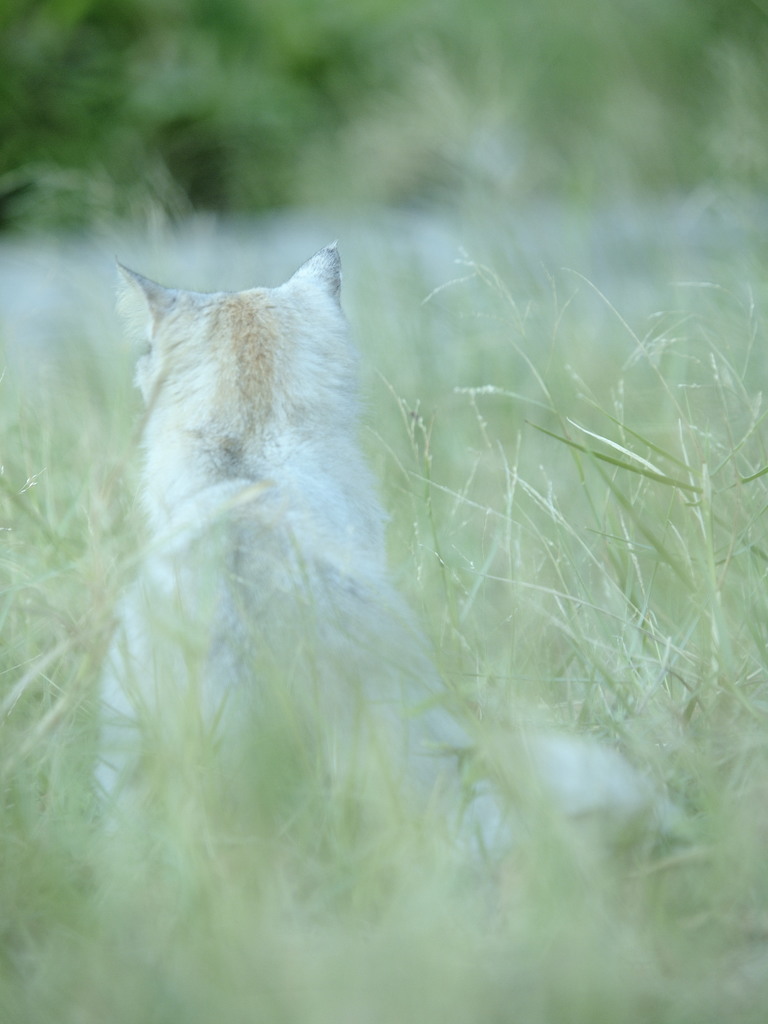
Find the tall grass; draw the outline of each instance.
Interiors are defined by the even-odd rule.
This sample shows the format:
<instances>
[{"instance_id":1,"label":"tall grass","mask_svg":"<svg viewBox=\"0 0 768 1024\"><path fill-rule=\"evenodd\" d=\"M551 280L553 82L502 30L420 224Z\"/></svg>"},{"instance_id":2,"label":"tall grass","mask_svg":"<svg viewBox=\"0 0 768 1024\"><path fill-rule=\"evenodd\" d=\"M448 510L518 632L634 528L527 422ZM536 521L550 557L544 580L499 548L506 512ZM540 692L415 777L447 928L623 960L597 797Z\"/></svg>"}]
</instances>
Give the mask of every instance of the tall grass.
<instances>
[{"instance_id":1,"label":"tall grass","mask_svg":"<svg viewBox=\"0 0 768 1024\"><path fill-rule=\"evenodd\" d=\"M762 1021L766 995L766 621L768 462L762 393L765 365L764 292L728 282L658 290L658 304L628 313L602 287L571 271L525 276L504 255L462 261L452 282L381 247L348 259L347 304L364 352L369 408L366 441L392 511L391 560L400 584L426 625L447 683L460 691L505 789L526 811L527 832L493 871L465 865L441 830L422 827L396 806L365 828L275 731L261 739L253 819L236 822L199 792L186 792L143 831L102 829L89 791L97 715L95 687L117 595L141 547L141 523L134 510L137 404L129 388L130 363L99 291L67 323L69 352L45 384L16 370L20 334L7 337L9 369L2 381L0 763L0 1018L4 1021L364 1021ZM542 724L595 735L617 746L681 808L673 836L614 837L561 820L515 783L516 742Z\"/></svg>"}]
</instances>

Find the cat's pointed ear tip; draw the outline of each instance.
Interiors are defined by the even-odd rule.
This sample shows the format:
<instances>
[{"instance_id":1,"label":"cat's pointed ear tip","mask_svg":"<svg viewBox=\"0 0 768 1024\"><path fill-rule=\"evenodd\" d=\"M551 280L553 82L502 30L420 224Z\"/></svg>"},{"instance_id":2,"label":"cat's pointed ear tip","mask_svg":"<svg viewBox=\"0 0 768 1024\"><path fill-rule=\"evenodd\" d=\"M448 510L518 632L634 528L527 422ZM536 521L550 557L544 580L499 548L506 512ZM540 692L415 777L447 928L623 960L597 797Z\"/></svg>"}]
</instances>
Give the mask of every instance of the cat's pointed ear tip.
<instances>
[{"instance_id":1,"label":"cat's pointed ear tip","mask_svg":"<svg viewBox=\"0 0 768 1024\"><path fill-rule=\"evenodd\" d=\"M341 259L338 247L338 239L325 248L323 252L326 258L326 270L325 274L326 282L333 296L338 300L340 294L342 274Z\"/></svg>"},{"instance_id":2,"label":"cat's pointed ear tip","mask_svg":"<svg viewBox=\"0 0 768 1024\"><path fill-rule=\"evenodd\" d=\"M119 258L115 257L115 267L119 278L124 282L134 285L140 284L142 277L134 271L121 262Z\"/></svg>"},{"instance_id":3,"label":"cat's pointed ear tip","mask_svg":"<svg viewBox=\"0 0 768 1024\"><path fill-rule=\"evenodd\" d=\"M334 297L338 299L341 285L341 262L336 241L320 249L297 270L288 283L304 281L310 279L323 285L330 293Z\"/></svg>"},{"instance_id":4,"label":"cat's pointed ear tip","mask_svg":"<svg viewBox=\"0 0 768 1024\"><path fill-rule=\"evenodd\" d=\"M306 262L305 267L316 265L326 269L330 268L336 271L340 266L341 262L338 239L328 244L319 250Z\"/></svg>"},{"instance_id":5,"label":"cat's pointed ear tip","mask_svg":"<svg viewBox=\"0 0 768 1024\"><path fill-rule=\"evenodd\" d=\"M119 285L118 289L119 305L128 308L137 297L151 312L153 316L158 317L172 307L178 294L175 290L167 288L131 269L116 260L119 277Z\"/></svg>"}]
</instances>

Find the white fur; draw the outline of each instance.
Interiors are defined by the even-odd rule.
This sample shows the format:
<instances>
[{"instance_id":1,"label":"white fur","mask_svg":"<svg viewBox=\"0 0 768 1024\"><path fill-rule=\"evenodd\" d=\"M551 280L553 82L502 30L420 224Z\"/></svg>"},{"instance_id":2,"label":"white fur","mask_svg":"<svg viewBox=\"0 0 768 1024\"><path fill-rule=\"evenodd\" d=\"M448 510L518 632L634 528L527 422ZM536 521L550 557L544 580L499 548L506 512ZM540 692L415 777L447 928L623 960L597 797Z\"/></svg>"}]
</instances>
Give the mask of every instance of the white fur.
<instances>
[{"instance_id":1,"label":"white fur","mask_svg":"<svg viewBox=\"0 0 768 1024\"><path fill-rule=\"evenodd\" d=\"M470 744L452 716L414 618L388 581L384 551L384 515L357 439L359 413L357 360L339 303L340 271L338 252L334 245L319 252L279 288L207 295L167 289L123 268L120 306L133 326L141 324L150 347L137 365L137 381L147 404L142 495L152 534L139 576L124 600L103 680L104 725L100 782L110 793L139 778L142 747L173 753L191 719L228 741L276 704L282 690L307 716L325 764L350 773L360 769L359 749L383 748L393 777L422 793L448 788L459 806L457 760ZM565 739L533 739L530 763L564 806L575 814L597 805L630 814L654 799L644 782L590 746L572 747ZM490 844L501 828L497 800L485 789L477 793L469 818Z\"/></svg>"}]
</instances>

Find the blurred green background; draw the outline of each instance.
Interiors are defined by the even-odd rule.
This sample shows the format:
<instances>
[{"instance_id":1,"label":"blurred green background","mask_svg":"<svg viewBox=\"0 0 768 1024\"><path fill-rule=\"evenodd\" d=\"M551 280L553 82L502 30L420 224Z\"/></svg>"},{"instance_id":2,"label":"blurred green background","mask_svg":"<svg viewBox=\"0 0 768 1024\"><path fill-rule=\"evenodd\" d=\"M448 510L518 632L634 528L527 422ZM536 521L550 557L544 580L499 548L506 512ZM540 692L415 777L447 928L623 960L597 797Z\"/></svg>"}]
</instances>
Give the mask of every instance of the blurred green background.
<instances>
[{"instance_id":1,"label":"blurred green background","mask_svg":"<svg viewBox=\"0 0 768 1024\"><path fill-rule=\"evenodd\" d=\"M768 160L768 2L762 0L375 0L5 0L0 7L0 213L2 226L73 226L105 215L132 216L150 202L176 214L195 210L246 213L298 204L440 202L471 194L497 201L545 195L585 202L630 192L682 191L704 183L744 190L762 187Z\"/></svg>"}]
</instances>

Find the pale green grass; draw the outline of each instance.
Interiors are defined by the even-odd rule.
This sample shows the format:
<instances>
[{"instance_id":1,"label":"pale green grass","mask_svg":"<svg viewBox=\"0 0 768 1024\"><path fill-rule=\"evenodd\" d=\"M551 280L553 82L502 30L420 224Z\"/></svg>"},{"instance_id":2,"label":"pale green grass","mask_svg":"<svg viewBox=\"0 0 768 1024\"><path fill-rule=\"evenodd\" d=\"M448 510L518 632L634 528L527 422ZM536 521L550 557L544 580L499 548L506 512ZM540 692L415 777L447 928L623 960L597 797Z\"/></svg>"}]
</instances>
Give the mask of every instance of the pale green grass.
<instances>
[{"instance_id":1,"label":"pale green grass","mask_svg":"<svg viewBox=\"0 0 768 1024\"><path fill-rule=\"evenodd\" d=\"M68 329L72 356L45 392L7 373L2 383L0 759L0 1021L7 1022L506 1022L762 1022L768 993L768 878L765 867L768 777L766 572L768 568L765 326L755 282L659 291L658 305L631 317L573 271L522 280L503 258L467 263L436 293L417 270L383 258L376 276L351 273L347 300L364 355L369 406L366 441L393 514L391 543L394 572L429 631L447 680L481 713L478 732L511 793L515 790L510 738L523 724L554 724L612 741L678 803L684 817L673 837L633 836L618 845L596 830L572 828L518 792L532 823L520 844L494 873L464 865L439 828L420 827L396 807L362 827L276 730L261 737L248 820L234 821L197 791L169 803L165 817L141 833L104 834L88 791L96 724L95 686L117 595L140 550L141 523L134 509L138 404L130 388L130 357L118 343L118 325L105 317L98 351L90 344L89 305Z\"/></svg>"}]
</instances>

